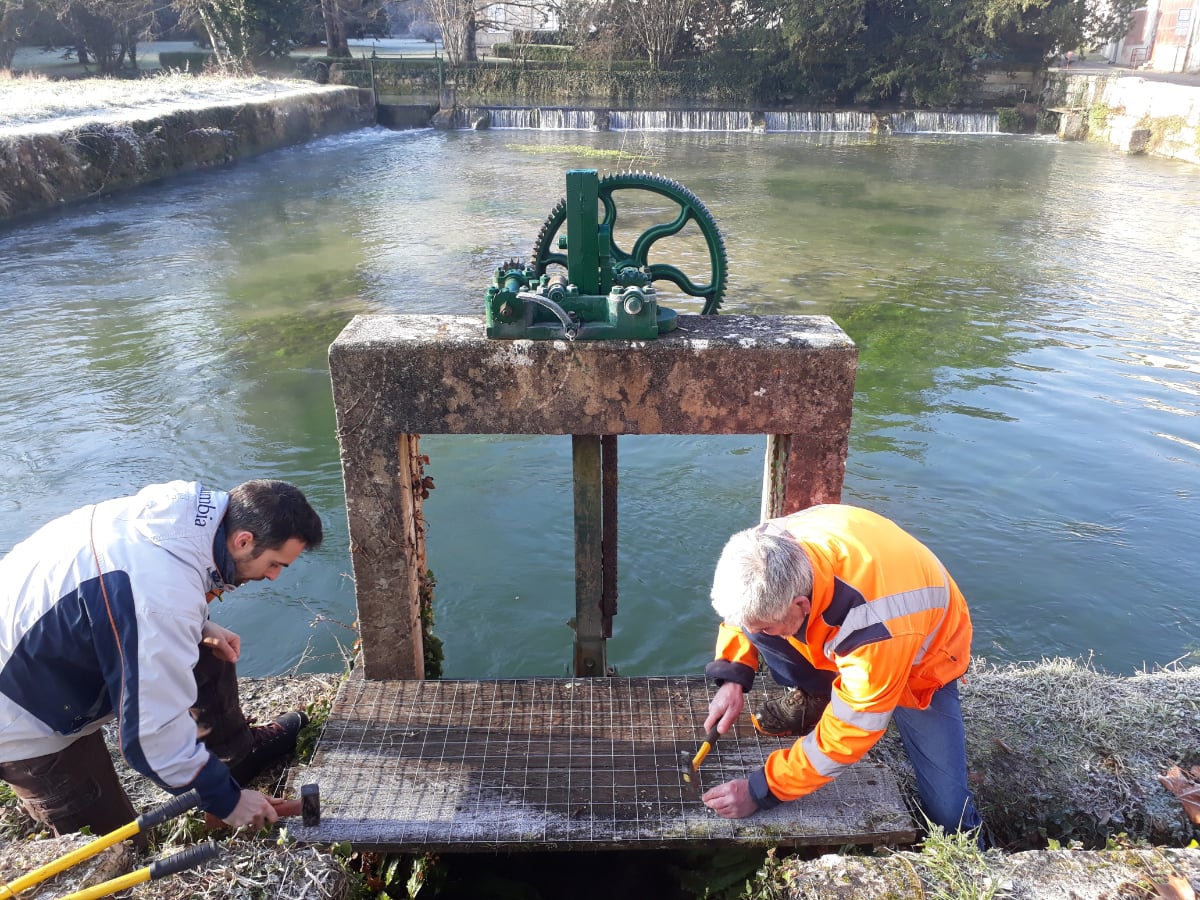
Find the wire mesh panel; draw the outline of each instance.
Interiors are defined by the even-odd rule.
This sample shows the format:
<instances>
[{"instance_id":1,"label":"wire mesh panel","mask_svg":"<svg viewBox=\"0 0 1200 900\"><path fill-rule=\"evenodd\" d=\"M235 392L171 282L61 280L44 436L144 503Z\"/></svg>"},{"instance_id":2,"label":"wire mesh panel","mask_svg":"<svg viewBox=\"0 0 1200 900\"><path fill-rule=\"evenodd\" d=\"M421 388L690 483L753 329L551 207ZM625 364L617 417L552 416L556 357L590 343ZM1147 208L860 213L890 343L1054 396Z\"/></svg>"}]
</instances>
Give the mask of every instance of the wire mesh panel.
<instances>
[{"instance_id":1,"label":"wire mesh panel","mask_svg":"<svg viewBox=\"0 0 1200 900\"><path fill-rule=\"evenodd\" d=\"M568 678L494 680L370 681L354 676L341 686L311 765L288 773L293 795L303 782L319 784L322 822L313 828L289 822L289 834L299 840L324 843L348 841L357 847L393 850L566 849L679 846L699 841L781 845L909 842L914 838L914 827L890 772L866 759L811 796L741 820L722 820L698 799L704 789L746 775L789 740L760 736L745 717L721 739L688 784L680 774L700 746L711 689L700 677Z\"/></svg>"}]
</instances>

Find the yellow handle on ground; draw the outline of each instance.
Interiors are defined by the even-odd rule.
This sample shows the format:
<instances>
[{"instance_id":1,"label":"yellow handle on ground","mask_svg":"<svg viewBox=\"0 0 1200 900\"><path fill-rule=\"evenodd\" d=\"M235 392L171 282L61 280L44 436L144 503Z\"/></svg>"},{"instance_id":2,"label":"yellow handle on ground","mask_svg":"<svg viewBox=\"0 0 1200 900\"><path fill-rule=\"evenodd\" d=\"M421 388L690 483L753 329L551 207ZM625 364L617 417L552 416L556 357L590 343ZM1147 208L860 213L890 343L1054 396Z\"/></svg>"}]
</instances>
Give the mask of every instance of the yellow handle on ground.
<instances>
[{"instance_id":1,"label":"yellow handle on ground","mask_svg":"<svg viewBox=\"0 0 1200 900\"><path fill-rule=\"evenodd\" d=\"M150 870L148 866L143 868L83 890L65 895L61 900L93 900L104 897L125 889L150 880Z\"/></svg>"},{"instance_id":2,"label":"yellow handle on ground","mask_svg":"<svg viewBox=\"0 0 1200 900\"><path fill-rule=\"evenodd\" d=\"M169 857L157 860L146 867L83 890L65 895L61 900L95 900L147 881L165 877L195 866L214 858L220 854L220 847L211 840L201 844L191 846Z\"/></svg>"},{"instance_id":3,"label":"yellow handle on ground","mask_svg":"<svg viewBox=\"0 0 1200 900\"><path fill-rule=\"evenodd\" d=\"M0 890L0 899L7 900L24 890L52 877L83 860L95 855L110 846L137 834L140 829L138 822L134 821L92 841L84 846L68 853L3 886Z\"/></svg>"},{"instance_id":4,"label":"yellow handle on ground","mask_svg":"<svg viewBox=\"0 0 1200 900\"><path fill-rule=\"evenodd\" d=\"M0 887L0 900L9 900L22 891L45 880L123 840L170 819L190 809L201 801L197 791L192 790L176 796L163 804L141 815L134 821L94 840L80 848L70 852L7 884Z\"/></svg>"}]
</instances>

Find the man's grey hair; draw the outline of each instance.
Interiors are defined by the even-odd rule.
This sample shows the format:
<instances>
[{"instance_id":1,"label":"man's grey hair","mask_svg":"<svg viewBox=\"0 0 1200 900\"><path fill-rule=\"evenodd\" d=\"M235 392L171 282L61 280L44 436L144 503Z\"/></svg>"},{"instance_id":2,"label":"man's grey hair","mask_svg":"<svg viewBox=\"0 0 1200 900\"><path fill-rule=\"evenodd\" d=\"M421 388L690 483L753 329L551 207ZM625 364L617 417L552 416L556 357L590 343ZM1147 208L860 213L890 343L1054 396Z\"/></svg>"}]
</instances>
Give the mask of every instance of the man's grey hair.
<instances>
[{"instance_id":1,"label":"man's grey hair","mask_svg":"<svg viewBox=\"0 0 1200 900\"><path fill-rule=\"evenodd\" d=\"M769 523L735 533L727 542L717 563L711 594L712 606L728 626L737 628L749 623L760 625L782 622L794 598L800 596L811 597L813 580L812 568L807 556L799 544L781 529Z\"/></svg>"}]
</instances>

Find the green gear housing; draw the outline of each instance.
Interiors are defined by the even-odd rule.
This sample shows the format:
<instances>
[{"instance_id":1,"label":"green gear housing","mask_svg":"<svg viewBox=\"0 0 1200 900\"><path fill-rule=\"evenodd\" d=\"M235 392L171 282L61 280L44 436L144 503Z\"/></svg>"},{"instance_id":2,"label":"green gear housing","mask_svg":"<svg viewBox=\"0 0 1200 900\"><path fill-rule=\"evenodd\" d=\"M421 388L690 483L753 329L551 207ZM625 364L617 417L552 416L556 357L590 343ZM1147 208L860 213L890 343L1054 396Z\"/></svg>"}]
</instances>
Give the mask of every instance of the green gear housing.
<instances>
[{"instance_id":1,"label":"green gear housing","mask_svg":"<svg viewBox=\"0 0 1200 900\"><path fill-rule=\"evenodd\" d=\"M625 173L598 179L596 170L569 170L566 175L567 196L557 204L541 229L528 265L513 260L498 266L484 300L488 338L547 340L653 339L677 326L676 312L659 306L653 281L665 279L689 295L705 298L704 314L716 314L723 296L726 265L724 243L708 210L690 191L670 179L643 173ZM629 253L618 248L611 234L618 215L613 192L628 189L654 192L677 203L681 210L673 222L652 227L638 237ZM648 264L649 250L656 241L679 233L690 222L695 222L707 243L712 270L711 282L697 285L672 264ZM597 221L602 204L605 216ZM566 271L548 271L552 265ZM566 235L558 235L565 223Z\"/></svg>"}]
</instances>

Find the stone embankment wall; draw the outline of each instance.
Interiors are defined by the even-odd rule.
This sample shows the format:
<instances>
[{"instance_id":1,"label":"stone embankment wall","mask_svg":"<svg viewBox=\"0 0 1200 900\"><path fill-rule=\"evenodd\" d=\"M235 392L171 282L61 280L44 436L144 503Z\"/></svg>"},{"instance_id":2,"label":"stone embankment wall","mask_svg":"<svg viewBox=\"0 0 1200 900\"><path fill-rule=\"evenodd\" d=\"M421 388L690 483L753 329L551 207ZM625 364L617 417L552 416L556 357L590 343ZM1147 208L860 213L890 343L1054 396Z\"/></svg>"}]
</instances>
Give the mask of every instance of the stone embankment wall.
<instances>
[{"instance_id":1,"label":"stone embankment wall","mask_svg":"<svg viewBox=\"0 0 1200 900\"><path fill-rule=\"evenodd\" d=\"M1107 142L1128 153L1144 153L1200 164L1200 85L1174 83L1126 74L1059 74L1047 82L1045 106L1062 109L1058 136L1072 140L1087 139Z\"/></svg>"},{"instance_id":2,"label":"stone embankment wall","mask_svg":"<svg viewBox=\"0 0 1200 900\"><path fill-rule=\"evenodd\" d=\"M166 110L130 112L120 116L81 117L0 131L0 224L76 202L149 183L176 174L226 163L326 135L374 124L375 113L371 94L349 86L314 86L249 100Z\"/></svg>"}]
</instances>

